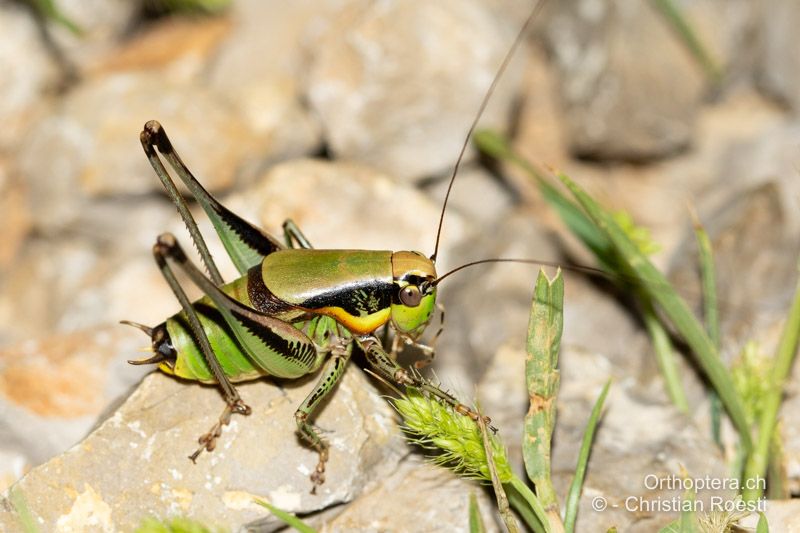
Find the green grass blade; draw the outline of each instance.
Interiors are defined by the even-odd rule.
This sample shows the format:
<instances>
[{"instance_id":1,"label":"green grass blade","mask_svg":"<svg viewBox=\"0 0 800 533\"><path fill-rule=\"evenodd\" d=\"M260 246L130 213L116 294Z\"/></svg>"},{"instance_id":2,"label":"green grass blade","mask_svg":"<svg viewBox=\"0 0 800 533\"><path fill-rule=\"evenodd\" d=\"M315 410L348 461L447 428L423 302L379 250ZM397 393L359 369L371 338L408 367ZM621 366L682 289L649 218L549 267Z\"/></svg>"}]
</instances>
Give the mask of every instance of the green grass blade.
<instances>
[{"instance_id":1,"label":"green grass blade","mask_svg":"<svg viewBox=\"0 0 800 533\"><path fill-rule=\"evenodd\" d=\"M659 529L658 533L680 533L680 519L676 519L665 526Z\"/></svg>"},{"instance_id":2,"label":"green grass blade","mask_svg":"<svg viewBox=\"0 0 800 533\"><path fill-rule=\"evenodd\" d=\"M769 499L787 499L791 498L791 494L788 477L786 464L787 460L781 435L781 424L777 424L770 445L769 457L767 471L767 479L769 480L766 497Z\"/></svg>"},{"instance_id":3,"label":"green grass blade","mask_svg":"<svg viewBox=\"0 0 800 533\"><path fill-rule=\"evenodd\" d=\"M720 346L720 328L717 293L716 271L711 243L708 234L695 216L694 230L698 247L701 276L704 316L707 331L710 339L716 348Z\"/></svg>"},{"instance_id":4,"label":"green grass blade","mask_svg":"<svg viewBox=\"0 0 800 533\"><path fill-rule=\"evenodd\" d=\"M565 532L570 533L575 532L575 524L577 516L578 505L584 481L589 457L595 433L611 383L610 379L603 388L593 408L583 436L574 477L567 495L565 511Z\"/></svg>"},{"instance_id":5,"label":"green grass blade","mask_svg":"<svg viewBox=\"0 0 800 533\"><path fill-rule=\"evenodd\" d=\"M556 399L560 383L559 371L557 367L563 323L563 300L564 288L563 277L560 270L551 282L541 270L538 277L532 303L527 338L527 353L525 369L527 387L530 400L530 408L525 417L523 443L523 456L528 477L535 485L538 498L548 512L559 507L558 501L550 476L551 441L556 417Z\"/></svg>"},{"instance_id":6,"label":"green grass blade","mask_svg":"<svg viewBox=\"0 0 800 533\"><path fill-rule=\"evenodd\" d=\"M144 520L134 533L224 533L229 530L221 528L212 529L197 521L183 517L176 517L165 520L160 520L154 517L151 517Z\"/></svg>"},{"instance_id":7,"label":"green grass blade","mask_svg":"<svg viewBox=\"0 0 800 533\"><path fill-rule=\"evenodd\" d=\"M18 486L12 486L8 491L8 499L16 515L18 523L24 533L39 533L40 530L28 506L27 501L23 492Z\"/></svg>"},{"instance_id":8,"label":"green grass blade","mask_svg":"<svg viewBox=\"0 0 800 533\"><path fill-rule=\"evenodd\" d=\"M792 305L781 335L771 374L770 389L764 401L764 406L758 423L758 440L756 446L749 455L745 468L744 479L749 480L765 479L769 457L770 443L775 434L779 409L783 395L786 380L797 352L798 344L800 337L800 281L798 281ZM744 485L743 497L744 501L754 501L762 496L763 490L760 483L751 482Z\"/></svg>"},{"instance_id":9,"label":"green grass blade","mask_svg":"<svg viewBox=\"0 0 800 533\"><path fill-rule=\"evenodd\" d=\"M642 310L642 318L652 342L658 365L664 379L667 392L674 405L685 414L689 412L688 400L682 384L673 346L668 333L658 318L651 300L647 298L641 298Z\"/></svg>"},{"instance_id":10,"label":"green grass blade","mask_svg":"<svg viewBox=\"0 0 800 533\"><path fill-rule=\"evenodd\" d=\"M147 0L147 3L160 12L169 13L202 13L215 14L223 11L231 4L231 0Z\"/></svg>"},{"instance_id":11,"label":"green grass blade","mask_svg":"<svg viewBox=\"0 0 800 533\"><path fill-rule=\"evenodd\" d=\"M519 476L513 475L510 480L505 486L509 501L514 509L522 516L529 515L532 519L526 519L525 522L536 531L542 531L549 533L554 530L547 516L547 512L539 499ZM515 494L519 498L514 498ZM538 523L539 527L534 526Z\"/></svg>"},{"instance_id":12,"label":"green grass blade","mask_svg":"<svg viewBox=\"0 0 800 533\"><path fill-rule=\"evenodd\" d=\"M613 270L613 247L609 241L577 204L565 195L549 181L547 177L526 160L513 151L506 137L491 130L478 130L473 137L474 144L484 153L496 159L509 162L520 168L536 181L543 198L554 208L570 231L580 239L592 252L601 264Z\"/></svg>"},{"instance_id":13,"label":"green grass blade","mask_svg":"<svg viewBox=\"0 0 800 533\"><path fill-rule=\"evenodd\" d=\"M483 152L499 160L503 160L515 165L532 177L537 183L543 198L551 205L571 232L592 252L600 265L609 272L616 272L622 281L632 277L621 263L611 242L606 236L576 203L551 184L547 176L540 172L528 161L513 151L505 137L490 130L479 130L474 137L475 143ZM678 409L688 413L688 401L678 371L675 353L665 330L655 316L647 316L647 309L653 308L646 295L640 293L636 295L643 301L645 319L659 366L665 380L665 386L669 396Z\"/></svg>"},{"instance_id":14,"label":"green grass blade","mask_svg":"<svg viewBox=\"0 0 800 533\"><path fill-rule=\"evenodd\" d=\"M691 54L703 69L706 75L712 83L718 83L721 79L723 75L723 70L717 61L708 50L692 27L690 23L680 10L675 4L673 0L654 0L655 5L667 22L671 25Z\"/></svg>"},{"instance_id":15,"label":"green grass blade","mask_svg":"<svg viewBox=\"0 0 800 533\"><path fill-rule=\"evenodd\" d=\"M316 530L304 522L294 514L278 508L263 500L255 499L255 503L264 507L283 522L301 533L316 533Z\"/></svg>"},{"instance_id":16,"label":"green grass blade","mask_svg":"<svg viewBox=\"0 0 800 533\"><path fill-rule=\"evenodd\" d=\"M767 519L763 512L759 512L759 518L756 529L756 533L769 533L769 528L768 524Z\"/></svg>"},{"instance_id":17,"label":"green grass blade","mask_svg":"<svg viewBox=\"0 0 800 533\"><path fill-rule=\"evenodd\" d=\"M644 282L640 286L643 292L659 304L663 311L691 348L700 366L719 395L739 433L742 444L746 450L751 450L752 446L750 431L741 401L735 389L729 372L721 362L716 349L708 336L688 307L665 278L646 257L637 248L604 210L581 188L564 174L557 176L572 193L591 218L613 243L617 251L628 267Z\"/></svg>"},{"instance_id":18,"label":"green grass blade","mask_svg":"<svg viewBox=\"0 0 800 533\"><path fill-rule=\"evenodd\" d=\"M480 510L477 503L477 499L474 493L470 493L469 500L469 529L470 533L486 533L486 528L480 513Z\"/></svg>"},{"instance_id":19,"label":"green grass blade","mask_svg":"<svg viewBox=\"0 0 800 533\"><path fill-rule=\"evenodd\" d=\"M74 35L79 37L83 35L83 29L68 17L59 9L54 0L28 0L29 3L46 19L52 20L65 28Z\"/></svg>"},{"instance_id":20,"label":"green grass blade","mask_svg":"<svg viewBox=\"0 0 800 533\"><path fill-rule=\"evenodd\" d=\"M709 236L696 214L693 213L695 235L698 247L702 289L705 326L711 341L718 351L721 345L720 334L720 326L717 294L716 271L711 243ZM718 446L722 447L721 432L721 416L722 404L717 392L711 391L710 403L711 415L711 431L713 440Z\"/></svg>"},{"instance_id":21,"label":"green grass blade","mask_svg":"<svg viewBox=\"0 0 800 533\"><path fill-rule=\"evenodd\" d=\"M531 490L522 479L514 475L509 482L503 485L511 505L523 519L529 527L537 533L551 533L552 529L546 512L538 498Z\"/></svg>"}]
</instances>

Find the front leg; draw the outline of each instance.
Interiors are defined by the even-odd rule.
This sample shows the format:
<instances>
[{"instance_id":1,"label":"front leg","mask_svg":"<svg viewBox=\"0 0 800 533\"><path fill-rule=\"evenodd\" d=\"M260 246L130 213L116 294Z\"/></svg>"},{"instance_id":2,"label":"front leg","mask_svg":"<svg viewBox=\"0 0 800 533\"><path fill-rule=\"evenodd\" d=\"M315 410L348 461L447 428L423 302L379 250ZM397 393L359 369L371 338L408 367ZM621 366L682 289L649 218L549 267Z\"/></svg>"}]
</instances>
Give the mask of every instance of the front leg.
<instances>
[{"instance_id":1,"label":"front leg","mask_svg":"<svg viewBox=\"0 0 800 533\"><path fill-rule=\"evenodd\" d=\"M413 367L418 371L428 366L433 362L436 351L436 345L444 328L445 309L442 304L437 302L436 306L440 313L440 326L436 333L429 344L425 344L396 332L393 339L391 350L391 358L396 361L399 354L402 351L404 346L412 346L422 352L424 358L415 362Z\"/></svg>"},{"instance_id":2,"label":"front leg","mask_svg":"<svg viewBox=\"0 0 800 533\"><path fill-rule=\"evenodd\" d=\"M377 338L372 335L367 335L356 338L358 343L364 352L368 362L380 375L396 383L417 388L433 395L452 406L456 412L477 421L481 415L469 407L457 400L454 396L428 381L416 372L409 372L398 364L383 348ZM482 418L488 425L491 420L487 417Z\"/></svg>"}]
</instances>

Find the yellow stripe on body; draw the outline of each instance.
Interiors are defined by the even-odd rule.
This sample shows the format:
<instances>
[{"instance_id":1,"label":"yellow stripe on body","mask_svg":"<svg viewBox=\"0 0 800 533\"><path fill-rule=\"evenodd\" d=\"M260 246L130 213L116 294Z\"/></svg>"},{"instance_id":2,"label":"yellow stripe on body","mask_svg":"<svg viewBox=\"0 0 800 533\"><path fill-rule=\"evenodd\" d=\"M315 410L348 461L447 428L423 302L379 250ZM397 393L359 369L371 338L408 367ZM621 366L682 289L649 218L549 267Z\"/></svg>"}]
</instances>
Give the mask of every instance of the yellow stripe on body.
<instances>
[{"instance_id":1,"label":"yellow stripe on body","mask_svg":"<svg viewBox=\"0 0 800 533\"><path fill-rule=\"evenodd\" d=\"M388 321L391 313L389 308L383 309L375 313L364 316L353 316L343 309L339 307L324 307L313 311L314 313L329 316L334 319L355 334L368 334L373 332Z\"/></svg>"}]
</instances>

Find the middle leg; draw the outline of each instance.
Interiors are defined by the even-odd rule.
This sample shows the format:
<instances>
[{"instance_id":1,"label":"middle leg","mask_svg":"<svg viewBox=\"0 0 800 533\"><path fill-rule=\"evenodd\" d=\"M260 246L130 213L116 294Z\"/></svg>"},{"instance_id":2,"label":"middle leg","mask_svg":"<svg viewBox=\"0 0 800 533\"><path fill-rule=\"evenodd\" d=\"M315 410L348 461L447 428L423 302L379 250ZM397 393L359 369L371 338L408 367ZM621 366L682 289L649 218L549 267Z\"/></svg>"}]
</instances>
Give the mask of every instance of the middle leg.
<instances>
[{"instance_id":1,"label":"middle leg","mask_svg":"<svg viewBox=\"0 0 800 533\"><path fill-rule=\"evenodd\" d=\"M322 401L334 388L343 374L352 351L352 340L338 338L331 350L331 355L314 389L304 400L295 413L295 418L299 435L319 453L319 459L311 478L313 485L311 493L315 495L317 487L325 482L325 465L329 457L329 444L320 434L318 428L308 421L311 416Z\"/></svg>"}]
</instances>

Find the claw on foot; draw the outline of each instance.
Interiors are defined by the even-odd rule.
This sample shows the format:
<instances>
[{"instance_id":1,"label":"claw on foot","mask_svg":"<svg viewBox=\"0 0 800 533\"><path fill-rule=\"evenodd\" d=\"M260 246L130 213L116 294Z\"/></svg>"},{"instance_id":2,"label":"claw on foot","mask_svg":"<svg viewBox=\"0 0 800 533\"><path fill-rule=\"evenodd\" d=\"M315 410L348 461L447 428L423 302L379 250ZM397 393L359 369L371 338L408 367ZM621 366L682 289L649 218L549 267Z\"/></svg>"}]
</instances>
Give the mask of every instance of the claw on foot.
<instances>
[{"instance_id":1,"label":"claw on foot","mask_svg":"<svg viewBox=\"0 0 800 533\"><path fill-rule=\"evenodd\" d=\"M188 457L194 464L202 451L212 452L216 446L217 440L221 435L223 426L228 425L232 414L241 414L246 416L251 414L252 409L240 399L231 404L226 406L218 420L209 431L198 438L199 448Z\"/></svg>"},{"instance_id":2,"label":"claw on foot","mask_svg":"<svg viewBox=\"0 0 800 533\"><path fill-rule=\"evenodd\" d=\"M454 407L456 412L463 416L467 416L471 419L476 422L481 418L486 427L490 429L493 433L497 433L497 428L491 425L491 418L487 416L482 416L478 413L467 406L463 404L459 404Z\"/></svg>"},{"instance_id":3,"label":"claw on foot","mask_svg":"<svg viewBox=\"0 0 800 533\"><path fill-rule=\"evenodd\" d=\"M323 448L319 453L319 460L314 471L310 477L312 484L311 494L316 496L316 489L325 482L325 464L328 459L328 448Z\"/></svg>"},{"instance_id":4,"label":"claw on foot","mask_svg":"<svg viewBox=\"0 0 800 533\"><path fill-rule=\"evenodd\" d=\"M427 357L425 358L414 362L414 366L416 370L421 370L425 368L430 365L433 361L433 357Z\"/></svg>"}]
</instances>

